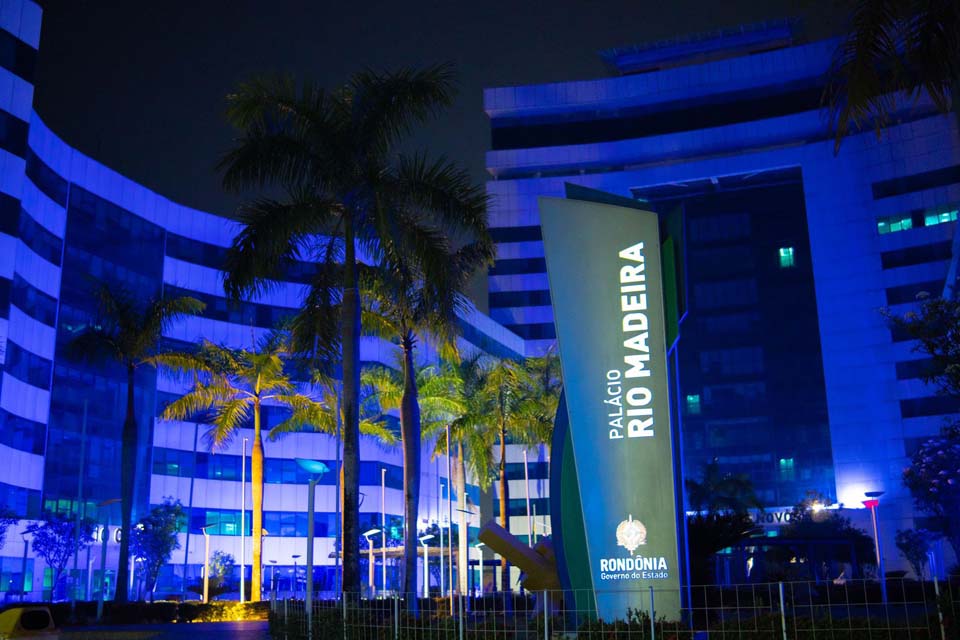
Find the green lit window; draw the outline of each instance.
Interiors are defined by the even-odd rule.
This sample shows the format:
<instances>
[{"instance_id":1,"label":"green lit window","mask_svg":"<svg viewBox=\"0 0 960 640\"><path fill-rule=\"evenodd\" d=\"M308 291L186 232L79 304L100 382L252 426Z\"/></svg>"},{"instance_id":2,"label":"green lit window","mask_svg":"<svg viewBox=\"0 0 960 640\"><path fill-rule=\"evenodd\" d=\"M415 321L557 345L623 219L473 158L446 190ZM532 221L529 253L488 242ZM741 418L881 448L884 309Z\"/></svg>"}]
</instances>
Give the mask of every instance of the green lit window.
<instances>
[{"instance_id":1,"label":"green lit window","mask_svg":"<svg viewBox=\"0 0 960 640\"><path fill-rule=\"evenodd\" d=\"M958 216L958 209L941 212L929 212L924 215L924 226L934 226L940 224L956 221Z\"/></svg>"},{"instance_id":2,"label":"green lit window","mask_svg":"<svg viewBox=\"0 0 960 640\"><path fill-rule=\"evenodd\" d=\"M878 234L885 234L907 230L913 228L912 214L901 214L877 220Z\"/></svg>"},{"instance_id":3,"label":"green lit window","mask_svg":"<svg viewBox=\"0 0 960 640\"><path fill-rule=\"evenodd\" d=\"M699 394L692 394L686 396L686 403L687 413L693 415L699 415L701 412L701 400Z\"/></svg>"},{"instance_id":4,"label":"green lit window","mask_svg":"<svg viewBox=\"0 0 960 640\"><path fill-rule=\"evenodd\" d=\"M789 268L795 266L795 251L793 247L781 247L779 250L779 263L781 268Z\"/></svg>"},{"instance_id":5,"label":"green lit window","mask_svg":"<svg viewBox=\"0 0 960 640\"><path fill-rule=\"evenodd\" d=\"M781 479L794 479L794 458L779 458L779 471Z\"/></svg>"}]
</instances>

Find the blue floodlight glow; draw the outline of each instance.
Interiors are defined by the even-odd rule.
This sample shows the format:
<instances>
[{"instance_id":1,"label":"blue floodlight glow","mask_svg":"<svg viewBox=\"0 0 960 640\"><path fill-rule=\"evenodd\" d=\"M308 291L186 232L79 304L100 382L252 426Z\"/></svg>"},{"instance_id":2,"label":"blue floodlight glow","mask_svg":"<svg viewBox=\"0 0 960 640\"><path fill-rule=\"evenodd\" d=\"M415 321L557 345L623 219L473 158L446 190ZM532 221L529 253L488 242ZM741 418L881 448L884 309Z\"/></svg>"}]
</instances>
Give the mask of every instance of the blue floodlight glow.
<instances>
[{"instance_id":1,"label":"blue floodlight glow","mask_svg":"<svg viewBox=\"0 0 960 640\"><path fill-rule=\"evenodd\" d=\"M300 458L295 458L296 463L303 469L310 473L317 475L321 475L330 471L326 464L320 461Z\"/></svg>"}]
</instances>

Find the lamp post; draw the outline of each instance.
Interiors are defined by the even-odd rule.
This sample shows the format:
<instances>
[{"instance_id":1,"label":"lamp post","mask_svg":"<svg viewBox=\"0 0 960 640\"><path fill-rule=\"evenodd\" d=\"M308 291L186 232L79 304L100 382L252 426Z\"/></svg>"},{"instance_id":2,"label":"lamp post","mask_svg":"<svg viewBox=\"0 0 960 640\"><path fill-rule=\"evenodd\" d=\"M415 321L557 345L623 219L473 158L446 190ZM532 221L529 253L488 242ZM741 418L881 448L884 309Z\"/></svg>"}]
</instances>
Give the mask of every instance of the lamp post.
<instances>
[{"instance_id":1,"label":"lamp post","mask_svg":"<svg viewBox=\"0 0 960 640\"><path fill-rule=\"evenodd\" d=\"M423 548L424 560L423 598L429 598L429 568L428 561L429 563L427 541L434 538L434 534L428 534L418 538Z\"/></svg>"},{"instance_id":2,"label":"lamp post","mask_svg":"<svg viewBox=\"0 0 960 640\"><path fill-rule=\"evenodd\" d=\"M480 554L478 561L478 569L479 573L478 578L478 590L482 595L483 591L483 555L482 548L486 544L482 542L478 542L475 546Z\"/></svg>"},{"instance_id":3,"label":"lamp post","mask_svg":"<svg viewBox=\"0 0 960 640\"><path fill-rule=\"evenodd\" d=\"M527 519L528 541L528 546L533 546L532 540L533 538L533 522L531 512L530 490L529 483L528 458L528 453L526 447L523 450L524 473L525 489L526 513Z\"/></svg>"},{"instance_id":4,"label":"lamp post","mask_svg":"<svg viewBox=\"0 0 960 640\"><path fill-rule=\"evenodd\" d=\"M452 473L451 450L450 425L448 422L445 429L446 441L447 475L447 513L449 529L448 530L448 554L450 571L449 572L450 589L449 593L450 605L450 614L454 615L454 569L452 541L453 524L452 515L453 511L452 502ZM464 536L464 531L459 533Z\"/></svg>"},{"instance_id":5,"label":"lamp post","mask_svg":"<svg viewBox=\"0 0 960 640\"><path fill-rule=\"evenodd\" d=\"M276 575L275 573L277 561L275 560L268 560L271 564L271 573L272 599L276 602L277 594L277 590Z\"/></svg>"},{"instance_id":6,"label":"lamp post","mask_svg":"<svg viewBox=\"0 0 960 640\"><path fill-rule=\"evenodd\" d=\"M203 602L204 604L208 603L209 593L209 576L210 536L207 531L208 527L213 525L207 525L201 528L205 543L203 575Z\"/></svg>"},{"instance_id":7,"label":"lamp post","mask_svg":"<svg viewBox=\"0 0 960 640\"><path fill-rule=\"evenodd\" d=\"M244 437L242 441L241 466L241 517L240 558L240 603L245 603L245 504L246 470L246 447L248 438Z\"/></svg>"},{"instance_id":8,"label":"lamp post","mask_svg":"<svg viewBox=\"0 0 960 640\"><path fill-rule=\"evenodd\" d=\"M27 532L22 532L21 534L24 544L21 573L22 579L20 596L20 600L22 603L27 587L27 564L29 545L29 538ZM32 583L31 585L31 592L32 590Z\"/></svg>"},{"instance_id":9,"label":"lamp post","mask_svg":"<svg viewBox=\"0 0 960 640\"><path fill-rule=\"evenodd\" d=\"M382 530L375 528L367 531L362 534L368 545L368 581L370 589L371 599L375 596L376 592L375 581L375 564L372 537Z\"/></svg>"},{"instance_id":10,"label":"lamp post","mask_svg":"<svg viewBox=\"0 0 960 640\"><path fill-rule=\"evenodd\" d=\"M887 599L886 580L884 568L883 558L881 550L881 542L879 534L878 519L879 498L886 492L882 491L870 491L864 493L868 500L863 501L864 506L870 509L872 523L874 534L876 558L881 589L881 595L883 603L887 604Z\"/></svg>"},{"instance_id":11,"label":"lamp post","mask_svg":"<svg viewBox=\"0 0 960 640\"><path fill-rule=\"evenodd\" d=\"M386 556L387 542L387 527L385 509L385 485L386 467L381 468L381 518L382 544L381 551L382 573L382 588L385 594L387 590L387 560ZM372 579L370 584L373 585Z\"/></svg>"},{"instance_id":12,"label":"lamp post","mask_svg":"<svg viewBox=\"0 0 960 640\"><path fill-rule=\"evenodd\" d=\"M308 635L312 639L312 610L313 588L314 547L315 525L315 488L317 483L329 469L323 462L308 459L296 458L295 460L300 467L312 475L308 483L308 510L306 563L307 567L305 604L307 613Z\"/></svg>"},{"instance_id":13,"label":"lamp post","mask_svg":"<svg viewBox=\"0 0 960 640\"><path fill-rule=\"evenodd\" d=\"M293 595L294 599L298 596L299 590L299 584L298 571L297 560L301 557L301 554L292 554L293 564Z\"/></svg>"}]
</instances>

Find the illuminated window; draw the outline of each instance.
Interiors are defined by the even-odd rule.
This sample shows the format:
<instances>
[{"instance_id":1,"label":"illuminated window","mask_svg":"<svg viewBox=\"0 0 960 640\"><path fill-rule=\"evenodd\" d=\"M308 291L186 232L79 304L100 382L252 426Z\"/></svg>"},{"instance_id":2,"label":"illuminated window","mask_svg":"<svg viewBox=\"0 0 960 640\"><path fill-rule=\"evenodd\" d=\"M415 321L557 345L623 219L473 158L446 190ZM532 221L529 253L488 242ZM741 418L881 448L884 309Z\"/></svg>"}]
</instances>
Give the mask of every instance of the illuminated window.
<instances>
[{"instance_id":1,"label":"illuminated window","mask_svg":"<svg viewBox=\"0 0 960 640\"><path fill-rule=\"evenodd\" d=\"M792 480L794 477L794 458L779 458L779 470L781 479Z\"/></svg>"},{"instance_id":2,"label":"illuminated window","mask_svg":"<svg viewBox=\"0 0 960 640\"><path fill-rule=\"evenodd\" d=\"M701 400L699 394L686 395L686 401L687 413L693 415L699 415L701 412Z\"/></svg>"},{"instance_id":3,"label":"illuminated window","mask_svg":"<svg viewBox=\"0 0 960 640\"><path fill-rule=\"evenodd\" d=\"M958 209L941 212L929 212L924 215L924 226L934 226L940 224L956 221L958 216Z\"/></svg>"},{"instance_id":4,"label":"illuminated window","mask_svg":"<svg viewBox=\"0 0 960 640\"><path fill-rule=\"evenodd\" d=\"M779 263L781 268L790 268L795 266L795 252L793 247L781 247L779 250Z\"/></svg>"},{"instance_id":5,"label":"illuminated window","mask_svg":"<svg viewBox=\"0 0 960 640\"><path fill-rule=\"evenodd\" d=\"M912 218L912 214L901 214L877 220L878 234L885 234L907 230L913 228Z\"/></svg>"}]
</instances>

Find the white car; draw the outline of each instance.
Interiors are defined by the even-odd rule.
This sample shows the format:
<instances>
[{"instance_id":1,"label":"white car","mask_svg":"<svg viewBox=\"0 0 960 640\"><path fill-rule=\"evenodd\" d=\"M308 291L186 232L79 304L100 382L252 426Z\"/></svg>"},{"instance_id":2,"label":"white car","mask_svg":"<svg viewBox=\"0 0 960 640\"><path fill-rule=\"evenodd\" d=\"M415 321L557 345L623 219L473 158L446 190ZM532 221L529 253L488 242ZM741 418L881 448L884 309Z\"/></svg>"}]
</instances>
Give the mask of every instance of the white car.
<instances>
[{"instance_id":1,"label":"white car","mask_svg":"<svg viewBox=\"0 0 960 640\"><path fill-rule=\"evenodd\" d=\"M34 606L27 605L14 607L0 611L0 640L5 640L19 638L41 638L47 640L59 640L60 636L49 609L45 606Z\"/></svg>"}]
</instances>

